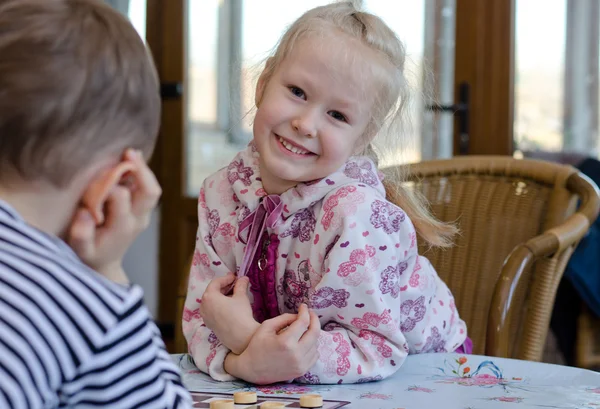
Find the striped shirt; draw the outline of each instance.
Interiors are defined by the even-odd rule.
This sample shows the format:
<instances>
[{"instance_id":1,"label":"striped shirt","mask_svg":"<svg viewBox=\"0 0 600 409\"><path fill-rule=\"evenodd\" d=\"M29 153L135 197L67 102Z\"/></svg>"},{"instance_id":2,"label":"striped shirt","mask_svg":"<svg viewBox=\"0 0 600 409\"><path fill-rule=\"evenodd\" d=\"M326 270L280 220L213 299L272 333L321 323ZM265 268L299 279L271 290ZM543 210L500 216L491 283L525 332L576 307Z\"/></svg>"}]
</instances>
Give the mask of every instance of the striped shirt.
<instances>
[{"instance_id":1,"label":"striped shirt","mask_svg":"<svg viewBox=\"0 0 600 409\"><path fill-rule=\"evenodd\" d=\"M115 408L190 408L192 403L189 394L182 384L180 375L165 348L159 332L143 302L143 293L138 286L121 286L106 279L86 266L65 243L28 225L18 213L4 202L0 201L0 408L110 407Z\"/></svg>"}]
</instances>

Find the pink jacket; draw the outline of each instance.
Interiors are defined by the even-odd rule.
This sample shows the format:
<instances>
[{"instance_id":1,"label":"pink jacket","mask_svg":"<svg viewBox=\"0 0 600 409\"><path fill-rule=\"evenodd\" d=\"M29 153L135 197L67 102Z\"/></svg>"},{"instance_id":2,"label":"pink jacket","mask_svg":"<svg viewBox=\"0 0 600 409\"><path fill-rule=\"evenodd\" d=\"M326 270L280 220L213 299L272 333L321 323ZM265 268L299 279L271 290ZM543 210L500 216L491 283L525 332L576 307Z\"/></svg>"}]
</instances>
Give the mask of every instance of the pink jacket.
<instances>
[{"instance_id":1,"label":"pink jacket","mask_svg":"<svg viewBox=\"0 0 600 409\"><path fill-rule=\"evenodd\" d=\"M232 271L250 276L254 316L259 322L285 312L295 312L303 301L319 315L322 329L318 344L320 359L311 371L296 381L312 383L352 383L383 379L397 371L409 353L453 351L464 343L467 335L465 323L459 318L452 294L426 258L418 255L415 229L405 213L398 207L386 201L384 188L374 164L366 157L353 157L337 172L322 180L298 185L279 196L266 196L260 180L256 153L252 145L239 153L227 168L222 169L205 180L199 199L199 227L183 317L183 330L196 366L217 380L233 380L223 369L224 358L229 351L204 324L199 312L199 303L210 279ZM256 254L248 254L244 262L246 242L256 247Z\"/></svg>"}]
</instances>

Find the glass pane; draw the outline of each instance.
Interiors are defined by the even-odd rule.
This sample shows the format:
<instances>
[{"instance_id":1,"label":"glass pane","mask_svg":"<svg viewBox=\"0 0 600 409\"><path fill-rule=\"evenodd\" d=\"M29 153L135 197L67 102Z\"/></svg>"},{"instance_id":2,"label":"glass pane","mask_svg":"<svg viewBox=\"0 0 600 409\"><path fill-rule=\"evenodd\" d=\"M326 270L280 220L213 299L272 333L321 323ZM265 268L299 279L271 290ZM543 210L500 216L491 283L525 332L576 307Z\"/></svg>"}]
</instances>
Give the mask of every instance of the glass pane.
<instances>
[{"instance_id":1,"label":"glass pane","mask_svg":"<svg viewBox=\"0 0 600 409\"><path fill-rule=\"evenodd\" d=\"M455 11L455 0L417 0L392 2L388 0L363 0L366 10L381 17L398 35L405 45L407 52L406 75L413 92L413 100L409 110L410 120L407 135L403 135L407 143L402 152L390 162L382 165L391 165L452 156L453 138L453 114L442 112L434 113L425 107L434 104L452 105L454 101Z\"/></svg>"},{"instance_id":2,"label":"glass pane","mask_svg":"<svg viewBox=\"0 0 600 409\"><path fill-rule=\"evenodd\" d=\"M187 41L190 56L187 62L188 80L186 85L189 99L186 180L187 194L196 196L205 177L226 164L251 138L255 86L265 60L287 27L305 11L319 5L328 4L330 0L281 1L277 0L233 0L229 2L213 0L188 0L189 14ZM450 114L428 112L423 108L433 102L453 104L453 88L455 0L405 0L394 2L387 0L363 0L365 9L382 17L406 44L409 58L407 72L417 97L411 109L412 132L406 137L415 141L410 148L402 152L394 162L418 161L422 158L451 157L453 122ZM206 68L211 74L204 77L205 81L194 90L191 71L201 64L192 57L193 50L206 60ZM204 98L202 110L210 107L213 116L203 122L198 116L192 116L191 100ZM193 27L193 16L204 16L201 27ZM269 15L269 23L265 24L265 15Z\"/></svg>"},{"instance_id":3,"label":"glass pane","mask_svg":"<svg viewBox=\"0 0 600 409\"><path fill-rule=\"evenodd\" d=\"M193 128L199 125L210 128L216 128L217 116L217 53L219 5L220 1L216 0L205 0L201 1L188 1L188 26L187 59L187 101L188 131L195 133ZM203 16L202 23L197 23L198 16Z\"/></svg>"},{"instance_id":4,"label":"glass pane","mask_svg":"<svg viewBox=\"0 0 600 409\"><path fill-rule=\"evenodd\" d=\"M515 69L515 119L514 130L515 146L520 150L541 150L556 151L562 148L562 124L564 89L564 55L566 35L566 0L520 0L516 2ZM540 18L540 10L543 10L544 18Z\"/></svg>"},{"instance_id":5,"label":"glass pane","mask_svg":"<svg viewBox=\"0 0 600 409\"><path fill-rule=\"evenodd\" d=\"M220 31L219 20L225 12L223 0L187 0L186 52L184 102L186 139L185 145L187 176L186 180L188 195L197 196L203 180L215 170L225 165L236 151L227 142L225 126L219 126L219 111L218 86L223 79L227 80L227 69L219 64ZM223 95L229 94L229 89L222 89Z\"/></svg>"},{"instance_id":6,"label":"glass pane","mask_svg":"<svg viewBox=\"0 0 600 409\"><path fill-rule=\"evenodd\" d=\"M514 133L516 154L561 161L570 161L578 156L559 154L560 151L598 157L599 80L600 30L600 2L593 0L516 0L515 114Z\"/></svg>"}]
</instances>

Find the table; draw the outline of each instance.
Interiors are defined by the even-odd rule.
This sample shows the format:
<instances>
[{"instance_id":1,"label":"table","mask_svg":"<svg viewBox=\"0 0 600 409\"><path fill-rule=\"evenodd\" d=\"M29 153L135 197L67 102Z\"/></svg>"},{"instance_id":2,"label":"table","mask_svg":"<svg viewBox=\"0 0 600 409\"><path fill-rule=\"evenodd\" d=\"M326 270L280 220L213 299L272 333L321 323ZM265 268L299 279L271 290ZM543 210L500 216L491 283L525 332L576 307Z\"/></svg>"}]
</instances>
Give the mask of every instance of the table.
<instances>
[{"instance_id":1,"label":"table","mask_svg":"<svg viewBox=\"0 0 600 409\"><path fill-rule=\"evenodd\" d=\"M239 382L216 382L198 370L188 355L180 354L172 356L182 372L184 385L191 391L201 391L227 393L243 390L251 390L267 396L297 396L304 393L319 393L326 399L350 401L349 409L361 408L376 409L398 409L445 408L449 409L528 408L600 409L600 373L569 367L515 360L472 355L446 354L433 354L411 355L395 375L383 381L370 383L342 385L318 385L280 384L262 387Z\"/></svg>"}]
</instances>

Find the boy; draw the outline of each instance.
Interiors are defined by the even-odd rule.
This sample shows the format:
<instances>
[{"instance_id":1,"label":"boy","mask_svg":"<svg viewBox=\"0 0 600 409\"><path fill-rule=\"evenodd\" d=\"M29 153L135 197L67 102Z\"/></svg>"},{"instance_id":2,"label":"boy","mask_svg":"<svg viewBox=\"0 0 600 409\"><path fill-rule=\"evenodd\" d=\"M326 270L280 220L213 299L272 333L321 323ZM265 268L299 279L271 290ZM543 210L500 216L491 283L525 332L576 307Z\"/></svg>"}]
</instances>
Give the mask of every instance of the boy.
<instances>
[{"instance_id":1,"label":"boy","mask_svg":"<svg viewBox=\"0 0 600 409\"><path fill-rule=\"evenodd\" d=\"M160 107L157 74L142 40L124 17L98 0L0 0L0 408L108 407L115 408L191 408L191 401L142 300L142 290L129 284L120 264L126 250L139 232L144 229L162 191L145 161L153 149L159 125Z\"/></svg>"}]
</instances>

